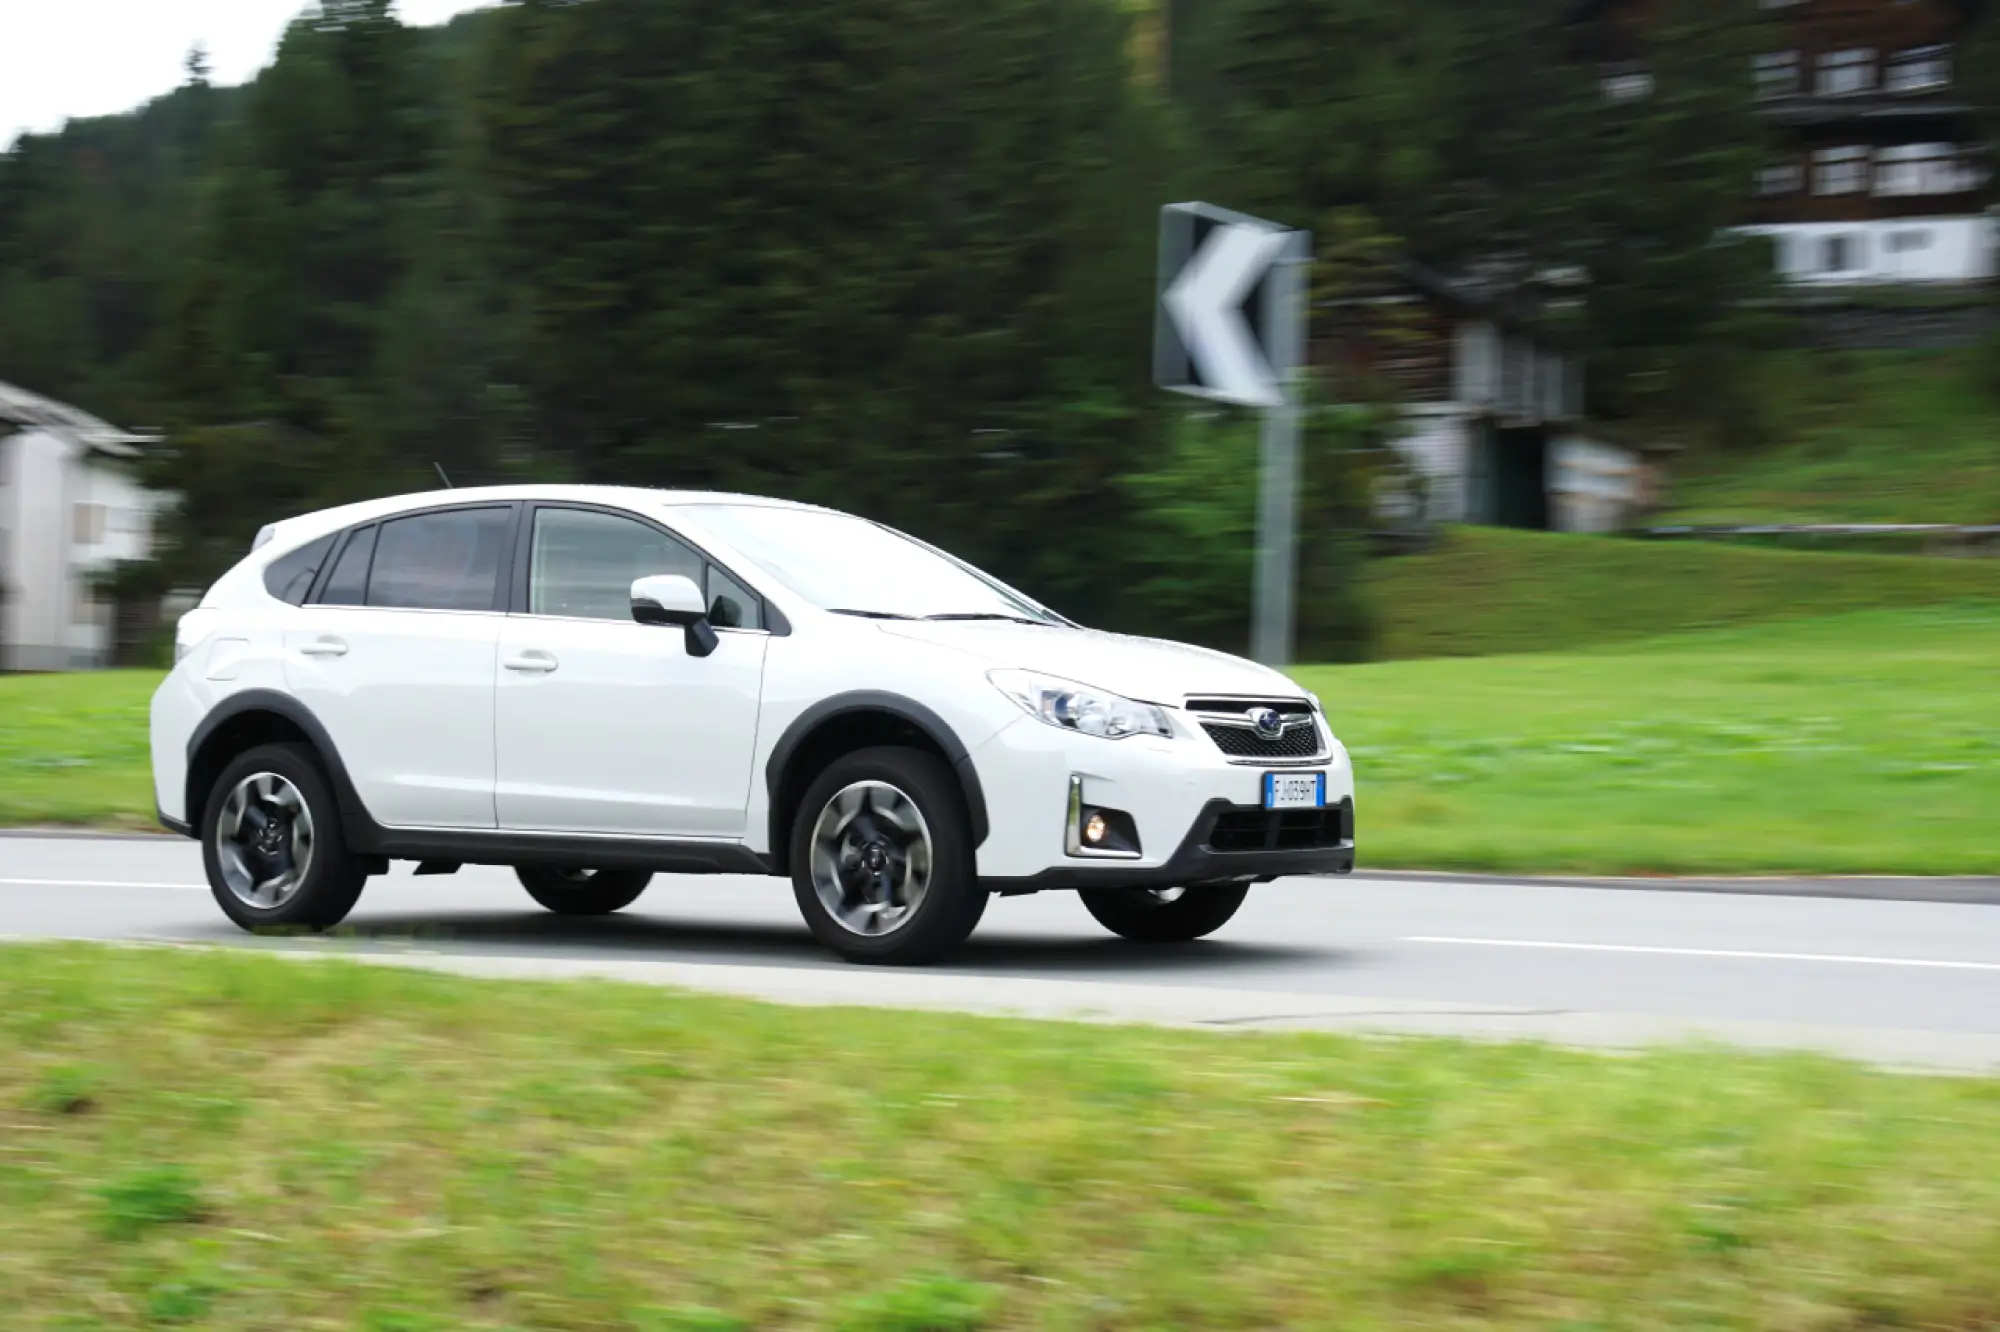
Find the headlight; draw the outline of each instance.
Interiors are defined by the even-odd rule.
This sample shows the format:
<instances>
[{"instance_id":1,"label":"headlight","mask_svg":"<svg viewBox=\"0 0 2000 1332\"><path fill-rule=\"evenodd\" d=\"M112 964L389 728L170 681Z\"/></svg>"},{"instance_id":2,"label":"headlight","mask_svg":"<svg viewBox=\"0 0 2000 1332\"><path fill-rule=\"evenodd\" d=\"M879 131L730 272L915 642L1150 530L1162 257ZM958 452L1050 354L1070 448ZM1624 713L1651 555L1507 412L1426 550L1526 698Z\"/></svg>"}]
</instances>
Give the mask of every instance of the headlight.
<instances>
[{"instance_id":1,"label":"headlight","mask_svg":"<svg viewBox=\"0 0 2000 1332\"><path fill-rule=\"evenodd\" d=\"M1142 734L1170 737L1174 734L1162 708L1063 679L1017 670L990 671L989 679L1027 712L1052 726L1115 740Z\"/></svg>"}]
</instances>

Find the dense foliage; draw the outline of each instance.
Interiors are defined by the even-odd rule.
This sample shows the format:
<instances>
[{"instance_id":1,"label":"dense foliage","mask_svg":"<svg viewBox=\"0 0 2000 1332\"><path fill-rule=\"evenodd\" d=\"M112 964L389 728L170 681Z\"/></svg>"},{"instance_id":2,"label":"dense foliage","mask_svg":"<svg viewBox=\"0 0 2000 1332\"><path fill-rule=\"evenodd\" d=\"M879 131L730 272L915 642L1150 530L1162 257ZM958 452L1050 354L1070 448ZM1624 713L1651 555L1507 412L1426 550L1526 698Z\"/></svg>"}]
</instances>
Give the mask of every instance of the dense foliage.
<instances>
[{"instance_id":1,"label":"dense foliage","mask_svg":"<svg viewBox=\"0 0 2000 1332\"><path fill-rule=\"evenodd\" d=\"M434 29L404 28L387 0L326 0L293 23L273 64L244 89L213 89L193 60L187 86L135 112L22 139L0 158L0 377L169 437L150 465L183 499L165 561L177 580L211 577L271 515L425 484L533 477L754 489L840 504L938 539L1088 621L1242 645L1249 554L1241 539L1256 432L1230 420L1195 422L1147 382L1155 209L1200 194L1313 228L1323 239L1319 290L1340 284L1346 254L1410 254L1442 269L1522 275L1567 266L1591 277L1575 329L1590 345L1596 412L1754 431L1756 322L1740 313L1767 266L1751 246L1717 242L1759 152L1746 78L1749 7L1732 0L1664 0L1654 98L1609 108L1544 0L750 0L730 7L679 0L523 0ZM1380 413L1319 413L1309 441L1304 642L1349 656L1366 645L1366 613L1349 587Z\"/></svg>"},{"instance_id":2,"label":"dense foliage","mask_svg":"<svg viewBox=\"0 0 2000 1332\"><path fill-rule=\"evenodd\" d=\"M785 5L695 6L648 0L598 0L587 6L526 4L496 16L476 104L495 219L495 253L521 311L521 363L545 436L581 478L781 492L877 515L1000 568L1082 616L1117 615L1111 538L1126 521L1112 479L1143 448L1151 212L1163 173L1159 116L1132 91L1123 20L1097 1L789 0Z\"/></svg>"}]
</instances>

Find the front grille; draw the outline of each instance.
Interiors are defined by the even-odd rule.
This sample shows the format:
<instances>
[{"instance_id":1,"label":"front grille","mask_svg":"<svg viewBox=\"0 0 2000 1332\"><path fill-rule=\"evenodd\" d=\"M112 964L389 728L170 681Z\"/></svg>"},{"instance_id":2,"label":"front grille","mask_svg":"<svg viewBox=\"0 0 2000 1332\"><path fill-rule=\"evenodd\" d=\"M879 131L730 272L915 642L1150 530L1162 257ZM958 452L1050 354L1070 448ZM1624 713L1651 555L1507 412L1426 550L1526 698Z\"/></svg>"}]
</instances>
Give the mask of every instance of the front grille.
<instances>
[{"instance_id":1,"label":"front grille","mask_svg":"<svg viewBox=\"0 0 2000 1332\"><path fill-rule=\"evenodd\" d=\"M1186 708L1222 753L1236 761L1294 762L1315 760L1324 755L1313 707L1304 699L1199 697L1188 698ZM1278 713L1284 724L1279 736L1267 738L1257 733L1250 718L1265 709Z\"/></svg>"},{"instance_id":2,"label":"front grille","mask_svg":"<svg viewBox=\"0 0 2000 1332\"><path fill-rule=\"evenodd\" d=\"M1218 814L1207 839L1208 849L1221 853L1339 847L1353 840L1353 815L1351 802L1344 801L1320 810L1266 810L1250 808L1232 808Z\"/></svg>"},{"instance_id":3,"label":"front grille","mask_svg":"<svg viewBox=\"0 0 2000 1332\"><path fill-rule=\"evenodd\" d=\"M1320 756L1320 744L1316 729L1309 717L1301 719L1288 719L1288 725L1278 738L1267 740L1249 727L1202 721L1202 728L1225 755L1236 758L1279 760L1307 760Z\"/></svg>"}]
</instances>

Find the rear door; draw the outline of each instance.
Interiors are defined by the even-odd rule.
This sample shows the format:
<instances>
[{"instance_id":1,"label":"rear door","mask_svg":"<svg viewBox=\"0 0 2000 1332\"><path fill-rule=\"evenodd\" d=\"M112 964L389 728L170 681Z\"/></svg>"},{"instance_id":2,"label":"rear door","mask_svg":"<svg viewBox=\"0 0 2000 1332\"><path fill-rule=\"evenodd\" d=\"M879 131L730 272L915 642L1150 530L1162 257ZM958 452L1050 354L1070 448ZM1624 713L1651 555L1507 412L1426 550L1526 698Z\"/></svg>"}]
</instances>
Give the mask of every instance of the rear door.
<instances>
[{"instance_id":1,"label":"rear door","mask_svg":"<svg viewBox=\"0 0 2000 1332\"><path fill-rule=\"evenodd\" d=\"M454 506L395 517L350 530L311 599L295 613L285 637L287 685L327 728L361 800L377 823L400 828L487 829L495 827L495 648L501 629L519 505Z\"/></svg>"}]
</instances>

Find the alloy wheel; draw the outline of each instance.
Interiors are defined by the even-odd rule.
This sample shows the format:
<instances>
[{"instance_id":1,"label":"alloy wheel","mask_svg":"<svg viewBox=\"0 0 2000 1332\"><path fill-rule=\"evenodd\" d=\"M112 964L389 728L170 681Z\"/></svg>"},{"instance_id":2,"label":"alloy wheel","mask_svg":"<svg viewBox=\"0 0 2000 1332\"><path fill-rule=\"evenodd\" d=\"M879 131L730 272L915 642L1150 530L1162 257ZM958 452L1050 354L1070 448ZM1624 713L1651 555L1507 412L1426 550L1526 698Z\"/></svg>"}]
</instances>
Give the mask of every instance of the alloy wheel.
<instances>
[{"instance_id":1,"label":"alloy wheel","mask_svg":"<svg viewBox=\"0 0 2000 1332\"><path fill-rule=\"evenodd\" d=\"M852 934L873 937L891 933L905 925L921 905L931 881L935 855L930 830L920 810L907 794L885 781L857 782L838 791L824 806L812 830L809 872L815 892L830 916Z\"/></svg>"},{"instance_id":2,"label":"alloy wheel","mask_svg":"<svg viewBox=\"0 0 2000 1332\"><path fill-rule=\"evenodd\" d=\"M226 887L240 902L260 910L271 910L285 904L297 893L311 867L314 847L314 825L311 811L299 789L291 781L275 773L263 772L244 777L231 791L222 808L216 830L216 855Z\"/></svg>"}]
</instances>

